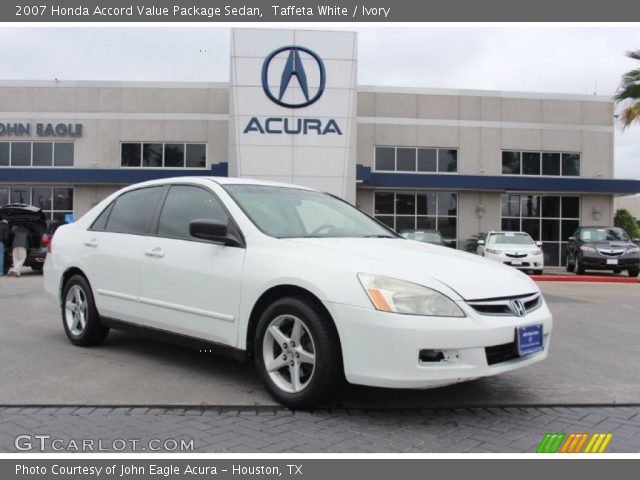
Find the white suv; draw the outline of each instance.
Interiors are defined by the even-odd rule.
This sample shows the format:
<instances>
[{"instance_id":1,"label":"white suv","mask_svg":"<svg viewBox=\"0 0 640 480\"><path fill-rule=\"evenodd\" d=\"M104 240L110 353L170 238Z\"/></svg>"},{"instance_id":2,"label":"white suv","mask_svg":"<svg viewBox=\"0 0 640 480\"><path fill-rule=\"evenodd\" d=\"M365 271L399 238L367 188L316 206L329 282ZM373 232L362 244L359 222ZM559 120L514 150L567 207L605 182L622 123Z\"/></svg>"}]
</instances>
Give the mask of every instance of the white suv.
<instances>
[{"instance_id":1,"label":"white suv","mask_svg":"<svg viewBox=\"0 0 640 480\"><path fill-rule=\"evenodd\" d=\"M429 388L505 372L541 361L547 356L553 319L536 284L519 271L457 250L406 240L341 199L306 188L245 179L184 177L136 184L113 194L75 223L58 228L45 263L45 288L61 306L64 330L73 344L87 346L104 342L110 328L152 333L181 343L253 360L272 397L289 407L306 408L328 401L343 378L352 383L382 387Z\"/></svg>"}]
</instances>

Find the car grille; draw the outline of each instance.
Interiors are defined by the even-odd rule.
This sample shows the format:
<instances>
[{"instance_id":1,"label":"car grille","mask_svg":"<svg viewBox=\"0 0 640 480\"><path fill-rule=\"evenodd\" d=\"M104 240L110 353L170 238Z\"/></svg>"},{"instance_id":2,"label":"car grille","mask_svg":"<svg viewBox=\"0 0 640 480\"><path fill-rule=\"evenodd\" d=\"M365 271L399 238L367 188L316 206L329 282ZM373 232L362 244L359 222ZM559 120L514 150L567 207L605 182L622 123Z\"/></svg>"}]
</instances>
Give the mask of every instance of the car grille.
<instances>
[{"instance_id":1,"label":"car grille","mask_svg":"<svg viewBox=\"0 0 640 480\"><path fill-rule=\"evenodd\" d=\"M519 254L511 253L507 253L505 254L507 257L514 258L523 258L527 256L529 254L525 253Z\"/></svg>"},{"instance_id":2,"label":"car grille","mask_svg":"<svg viewBox=\"0 0 640 480\"><path fill-rule=\"evenodd\" d=\"M598 252L603 255L608 256L619 256L623 254L624 254L625 250L623 247L623 249L617 248L597 248Z\"/></svg>"},{"instance_id":3,"label":"car grille","mask_svg":"<svg viewBox=\"0 0 640 480\"><path fill-rule=\"evenodd\" d=\"M488 365L492 365L504 362L518 357L516 342L514 342L504 344L488 347L485 348L486 357Z\"/></svg>"},{"instance_id":4,"label":"car grille","mask_svg":"<svg viewBox=\"0 0 640 480\"><path fill-rule=\"evenodd\" d=\"M531 313L542 305L542 297L540 293L510 297L506 297L490 299L474 300L467 301L468 304L481 315L496 316L518 316L518 312L514 308L514 300L519 300L523 306L525 315Z\"/></svg>"}]
</instances>

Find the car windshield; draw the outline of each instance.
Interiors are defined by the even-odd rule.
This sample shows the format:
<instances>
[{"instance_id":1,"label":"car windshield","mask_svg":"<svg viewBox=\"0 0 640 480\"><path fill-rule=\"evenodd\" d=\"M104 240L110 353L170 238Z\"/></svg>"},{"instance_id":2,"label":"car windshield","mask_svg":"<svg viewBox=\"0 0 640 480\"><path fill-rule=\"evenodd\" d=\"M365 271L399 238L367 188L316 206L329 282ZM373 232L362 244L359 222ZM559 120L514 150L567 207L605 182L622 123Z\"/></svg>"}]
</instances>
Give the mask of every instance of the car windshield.
<instances>
[{"instance_id":1,"label":"car windshield","mask_svg":"<svg viewBox=\"0 0 640 480\"><path fill-rule=\"evenodd\" d=\"M524 233L515 233L507 232L505 233L500 233L490 234L486 243L490 245L495 244L506 244L527 245L531 245L535 243L528 234Z\"/></svg>"},{"instance_id":2,"label":"car windshield","mask_svg":"<svg viewBox=\"0 0 640 480\"><path fill-rule=\"evenodd\" d=\"M442 237L438 233L434 232L426 232L416 231L414 232L404 232L400 234L404 237L408 239L413 240L424 242L435 243L442 243Z\"/></svg>"},{"instance_id":3,"label":"car windshield","mask_svg":"<svg viewBox=\"0 0 640 480\"><path fill-rule=\"evenodd\" d=\"M330 195L310 190L273 186L232 184L223 186L232 197L260 230L273 237L284 238L371 237L397 238L392 232L349 204Z\"/></svg>"},{"instance_id":4,"label":"car windshield","mask_svg":"<svg viewBox=\"0 0 640 480\"><path fill-rule=\"evenodd\" d=\"M585 241L620 241L631 242L625 231L619 228L585 228L580 231L580 240Z\"/></svg>"}]
</instances>

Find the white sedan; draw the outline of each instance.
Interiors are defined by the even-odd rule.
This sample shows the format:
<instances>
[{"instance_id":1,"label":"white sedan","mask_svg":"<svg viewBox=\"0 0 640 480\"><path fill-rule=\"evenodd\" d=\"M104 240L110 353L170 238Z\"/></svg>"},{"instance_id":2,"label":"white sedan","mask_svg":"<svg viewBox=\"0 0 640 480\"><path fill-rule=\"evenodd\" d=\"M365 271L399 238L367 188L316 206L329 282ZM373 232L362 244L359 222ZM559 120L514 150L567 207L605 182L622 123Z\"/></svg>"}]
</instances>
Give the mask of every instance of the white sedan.
<instances>
[{"instance_id":1,"label":"white sedan","mask_svg":"<svg viewBox=\"0 0 640 480\"><path fill-rule=\"evenodd\" d=\"M517 270L453 249L406 240L349 204L333 196L302 187L244 179L183 177L136 184L114 193L73 224L58 228L44 266L45 288L60 306L64 331L73 344L85 347L103 342L111 328L145 333L200 349L229 354L237 358L252 359L271 396L289 407L304 408L328 402L344 377L350 383L381 387L428 388L498 374L536 363L547 357L553 318L535 282Z\"/></svg>"},{"instance_id":2,"label":"white sedan","mask_svg":"<svg viewBox=\"0 0 640 480\"><path fill-rule=\"evenodd\" d=\"M523 270L532 271L537 274L542 274L544 267L544 255L541 248L541 242L535 242L526 232L495 231L487 233L485 240L480 240L478 243L477 253L486 258L492 260Z\"/></svg>"}]
</instances>

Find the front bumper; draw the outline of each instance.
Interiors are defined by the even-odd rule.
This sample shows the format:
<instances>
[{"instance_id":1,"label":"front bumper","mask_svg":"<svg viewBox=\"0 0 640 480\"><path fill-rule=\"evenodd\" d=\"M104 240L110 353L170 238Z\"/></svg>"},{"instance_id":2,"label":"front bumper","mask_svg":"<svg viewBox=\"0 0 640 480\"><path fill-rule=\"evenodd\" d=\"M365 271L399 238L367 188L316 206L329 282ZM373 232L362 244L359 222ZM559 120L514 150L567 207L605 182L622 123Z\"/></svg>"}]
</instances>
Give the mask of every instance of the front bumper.
<instances>
[{"instance_id":1,"label":"front bumper","mask_svg":"<svg viewBox=\"0 0 640 480\"><path fill-rule=\"evenodd\" d=\"M486 252L484 253L485 258L492 260L523 270L542 270L544 267L544 258L543 254L533 255L528 255L517 258L510 257L504 253L500 254L494 254Z\"/></svg>"},{"instance_id":2,"label":"front bumper","mask_svg":"<svg viewBox=\"0 0 640 480\"><path fill-rule=\"evenodd\" d=\"M636 253L627 254L616 256L607 256L597 253L584 253L580 256L580 260L583 266L588 269L601 270L624 269L636 267L640 267L640 254Z\"/></svg>"},{"instance_id":3,"label":"front bumper","mask_svg":"<svg viewBox=\"0 0 640 480\"><path fill-rule=\"evenodd\" d=\"M370 309L326 302L325 305L334 318L340 338L346 379L351 383L378 387L401 388L428 388L442 386L506 372L539 362L547 357L552 327L552 316L545 304L523 317L507 316L481 316L464 303L466 318L448 318L393 314ZM543 324L543 351L526 356L513 358L489 365L488 357L495 349L487 351L487 347L504 346L515 341L516 326ZM445 359L435 362L421 361L420 356L424 350L443 351Z\"/></svg>"}]
</instances>

